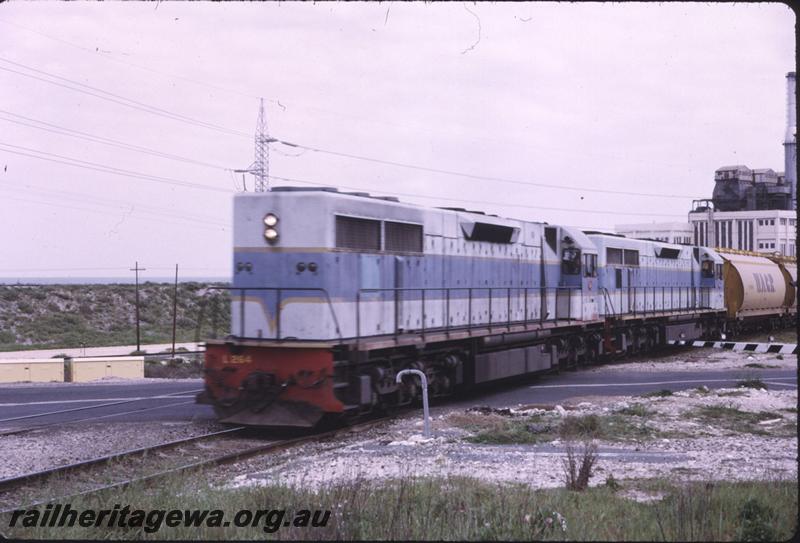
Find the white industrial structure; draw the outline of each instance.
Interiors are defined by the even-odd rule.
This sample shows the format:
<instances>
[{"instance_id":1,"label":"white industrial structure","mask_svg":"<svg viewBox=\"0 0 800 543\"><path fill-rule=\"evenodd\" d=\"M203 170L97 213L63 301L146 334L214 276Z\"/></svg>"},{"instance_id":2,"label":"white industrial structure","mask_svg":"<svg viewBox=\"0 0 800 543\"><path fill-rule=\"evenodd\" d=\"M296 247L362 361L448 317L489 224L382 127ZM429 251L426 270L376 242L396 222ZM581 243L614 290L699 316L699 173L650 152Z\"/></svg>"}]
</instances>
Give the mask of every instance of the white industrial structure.
<instances>
[{"instance_id":1,"label":"white industrial structure","mask_svg":"<svg viewBox=\"0 0 800 543\"><path fill-rule=\"evenodd\" d=\"M644 223L615 225L615 232L631 238L646 239L684 245L692 245L694 241L692 225L686 222L668 222L654 223Z\"/></svg>"},{"instance_id":2,"label":"white industrial structure","mask_svg":"<svg viewBox=\"0 0 800 543\"><path fill-rule=\"evenodd\" d=\"M784 140L785 172L777 172L770 169L751 169L744 165L724 166L716 170L713 198L694 202L686 223L674 222L615 225L615 231L628 237L642 238L679 243L784 255L793 257L797 256L796 241L796 215L797 181L795 73L787 73L787 106L786 129Z\"/></svg>"},{"instance_id":3,"label":"white industrial structure","mask_svg":"<svg viewBox=\"0 0 800 543\"><path fill-rule=\"evenodd\" d=\"M692 228L695 243L699 245L767 253L777 252L785 256L796 256L796 211L782 210L740 211L722 212L705 209L689 213L690 228Z\"/></svg>"}]
</instances>

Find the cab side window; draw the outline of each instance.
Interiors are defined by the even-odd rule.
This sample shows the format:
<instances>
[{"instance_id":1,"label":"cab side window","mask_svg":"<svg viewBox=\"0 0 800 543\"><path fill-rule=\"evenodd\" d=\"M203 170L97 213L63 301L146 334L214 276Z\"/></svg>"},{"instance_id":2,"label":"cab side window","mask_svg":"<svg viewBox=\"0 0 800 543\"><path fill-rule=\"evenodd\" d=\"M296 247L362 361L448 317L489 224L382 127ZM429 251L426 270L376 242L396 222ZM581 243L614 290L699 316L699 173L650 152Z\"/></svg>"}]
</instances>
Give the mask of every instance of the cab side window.
<instances>
[{"instance_id":1,"label":"cab side window","mask_svg":"<svg viewBox=\"0 0 800 543\"><path fill-rule=\"evenodd\" d=\"M578 248L568 247L563 249L562 256L562 273L570 275L575 275L580 274L581 268L581 252Z\"/></svg>"},{"instance_id":2,"label":"cab side window","mask_svg":"<svg viewBox=\"0 0 800 543\"><path fill-rule=\"evenodd\" d=\"M713 261L709 260L702 261L701 270L701 276L704 278L714 278L714 265Z\"/></svg>"},{"instance_id":3,"label":"cab side window","mask_svg":"<svg viewBox=\"0 0 800 543\"><path fill-rule=\"evenodd\" d=\"M596 277L597 273L596 269L597 265L597 255L591 254L584 254L584 273L585 277Z\"/></svg>"}]
</instances>

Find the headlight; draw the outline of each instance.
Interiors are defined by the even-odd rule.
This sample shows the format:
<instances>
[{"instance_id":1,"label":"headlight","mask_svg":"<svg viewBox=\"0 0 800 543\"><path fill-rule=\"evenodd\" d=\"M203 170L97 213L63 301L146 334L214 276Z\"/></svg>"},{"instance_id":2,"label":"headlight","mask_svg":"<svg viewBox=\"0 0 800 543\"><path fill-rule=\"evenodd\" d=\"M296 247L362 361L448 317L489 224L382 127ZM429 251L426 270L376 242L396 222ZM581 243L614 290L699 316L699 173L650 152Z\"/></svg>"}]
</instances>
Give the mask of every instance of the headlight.
<instances>
[{"instance_id":1,"label":"headlight","mask_svg":"<svg viewBox=\"0 0 800 543\"><path fill-rule=\"evenodd\" d=\"M265 231L264 235L268 242L275 242L278 238L278 231L273 228L267 228Z\"/></svg>"},{"instance_id":2,"label":"headlight","mask_svg":"<svg viewBox=\"0 0 800 543\"><path fill-rule=\"evenodd\" d=\"M274 227L278 222L278 217L272 213L268 213L264 218L264 224L269 227Z\"/></svg>"}]
</instances>

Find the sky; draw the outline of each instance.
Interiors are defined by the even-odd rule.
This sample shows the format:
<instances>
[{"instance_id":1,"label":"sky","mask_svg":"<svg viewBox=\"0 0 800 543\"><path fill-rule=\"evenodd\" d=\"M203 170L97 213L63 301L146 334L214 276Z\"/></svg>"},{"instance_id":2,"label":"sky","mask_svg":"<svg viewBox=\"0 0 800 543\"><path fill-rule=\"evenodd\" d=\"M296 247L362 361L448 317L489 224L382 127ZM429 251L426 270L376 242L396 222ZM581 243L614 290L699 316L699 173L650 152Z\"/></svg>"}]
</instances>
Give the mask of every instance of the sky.
<instances>
[{"instance_id":1,"label":"sky","mask_svg":"<svg viewBox=\"0 0 800 543\"><path fill-rule=\"evenodd\" d=\"M270 144L271 185L328 185L386 195L425 206L458 206L514 218L612 231L615 224L685 220L694 198L711 198L715 169L732 163L783 170L783 138L786 122L786 75L795 65L794 13L783 4L483 3L0 3L0 277L87 276L128 277L135 261L148 270L142 276L168 276L178 262L182 276L229 276L232 250L232 195L242 188L242 175L231 172L253 163L253 141L260 97L264 102L270 136L321 151ZM252 191L252 176L243 180Z\"/></svg>"}]
</instances>

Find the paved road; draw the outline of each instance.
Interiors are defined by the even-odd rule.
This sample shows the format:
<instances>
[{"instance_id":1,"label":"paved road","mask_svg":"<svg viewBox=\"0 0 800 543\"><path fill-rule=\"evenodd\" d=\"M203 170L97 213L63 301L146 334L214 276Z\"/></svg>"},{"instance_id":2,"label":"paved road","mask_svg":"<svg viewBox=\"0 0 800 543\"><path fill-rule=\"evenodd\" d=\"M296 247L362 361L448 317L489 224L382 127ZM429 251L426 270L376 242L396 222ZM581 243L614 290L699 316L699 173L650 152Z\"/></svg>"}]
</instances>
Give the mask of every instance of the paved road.
<instances>
[{"instance_id":1,"label":"paved road","mask_svg":"<svg viewBox=\"0 0 800 543\"><path fill-rule=\"evenodd\" d=\"M570 398L592 395L637 395L664 389L674 391L694 388L704 385L710 388L732 387L743 378L744 372L738 368L733 370L638 372L611 371L607 372L572 371L526 379L524 383L510 387L491 386L484 390L477 391L458 401L448 402L448 406L462 406L485 405L493 407L503 407L541 403L550 404L562 402ZM797 389L797 372L793 370L768 369L762 370L752 370L748 368L747 377L760 377L771 390Z\"/></svg>"},{"instance_id":2,"label":"paved road","mask_svg":"<svg viewBox=\"0 0 800 543\"><path fill-rule=\"evenodd\" d=\"M0 387L0 430L41 425L57 422L68 422L101 416L110 422L127 422L213 420L213 411L210 407L194 404L194 395L202 389L202 380L197 379L149 382L138 380L132 383L98 383L78 384L66 383L35 385L8 385ZM47 414L67 410L73 411L55 414Z\"/></svg>"},{"instance_id":3,"label":"paved road","mask_svg":"<svg viewBox=\"0 0 800 543\"><path fill-rule=\"evenodd\" d=\"M47 423L76 421L102 415L110 422L180 421L215 419L211 407L194 404L194 395L202 389L202 381L198 379L170 381L137 381L132 383L13 385L0 386L0 430L34 426ZM713 388L734 386L743 376L742 370L638 372L594 372L581 370L527 379L510 387L497 385L485 388L458 400L446 402L443 407L466 407L480 405L499 407L545 403L559 403L574 397L592 395L637 395L662 389L677 390L695 388L702 385ZM766 369L748 371L748 376L758 376L772 389L797 389L797 373L792 370ZM72 409L77 411L33 417L28 416Z\"/></svg>"}]
</instances>

